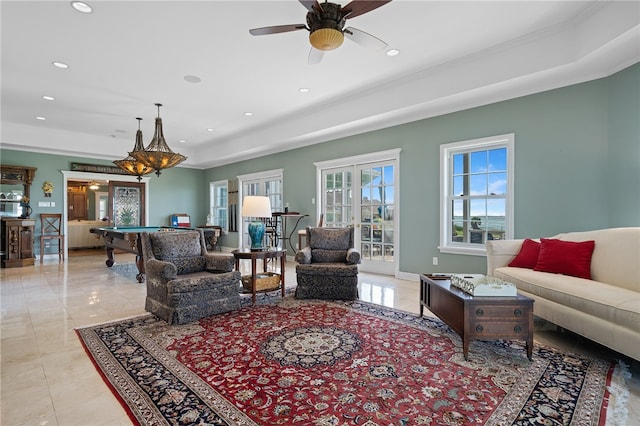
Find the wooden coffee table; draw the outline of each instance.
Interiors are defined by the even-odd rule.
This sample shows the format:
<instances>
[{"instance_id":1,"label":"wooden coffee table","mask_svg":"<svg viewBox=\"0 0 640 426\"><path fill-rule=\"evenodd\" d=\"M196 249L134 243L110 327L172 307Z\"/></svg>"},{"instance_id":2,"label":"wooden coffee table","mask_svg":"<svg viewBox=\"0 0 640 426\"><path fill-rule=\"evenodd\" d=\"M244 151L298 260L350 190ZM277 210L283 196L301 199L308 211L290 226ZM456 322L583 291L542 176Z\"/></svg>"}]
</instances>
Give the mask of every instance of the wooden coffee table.
<instances>
[{"instance_id":1,"label":"wooden coffee table","mask_svg":"<svg viewBox=\"0 0 640 426\"><path fill-rule=\"evenodd\" d=\"M451 285L447 276L441 276L426 274L420 274L420 316L424 315L423 310L425 306L433 313L461 336L463 343L463 353L465 360L468 360L468 349L471 340L512 339L524 340L526 344L527 358L532 360L533 338L533 299L520 295L509 297L488 296L483 297L473 296Z\"/></svg>"}]
</instances>

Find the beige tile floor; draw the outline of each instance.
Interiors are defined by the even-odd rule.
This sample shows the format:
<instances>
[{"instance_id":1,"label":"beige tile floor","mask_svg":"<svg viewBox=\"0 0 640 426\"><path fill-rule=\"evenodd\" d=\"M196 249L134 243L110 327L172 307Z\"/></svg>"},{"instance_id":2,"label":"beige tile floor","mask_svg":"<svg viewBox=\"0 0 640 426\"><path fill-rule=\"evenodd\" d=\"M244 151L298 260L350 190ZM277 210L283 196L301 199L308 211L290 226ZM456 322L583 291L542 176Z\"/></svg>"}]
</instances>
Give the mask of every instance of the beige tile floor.
<instances>
[{"instance_id":1,"label":"beige tile floor","mask_svg":"<svg viewBox=\"0 0 640 426\"><path fill-rule=\"evenodd\" d=\"M0 348L1 374L0 425L127 425L131 423L121 406L102 380L81 346L74 328L137 315L144 313L145 286L115 272L104 265L105 255L100 253L96 255L73 257L62 263L52 259L32 267L0 269L1 344ZM360 299L415 313L419 312L419 286L417 281L360 273ZM587 352L619 360L619 355L570 334L557 332L548 327L538 326L535 341L579 352ZM640 419L639 363L628 360L634 375L630 383L631 397L628 403L632 419ZM294 262L288 261L286 273L287 286L295 283ZM133 255L120 254L115 257L119 264L133 263Z\"/></svg>"}]
</instances>

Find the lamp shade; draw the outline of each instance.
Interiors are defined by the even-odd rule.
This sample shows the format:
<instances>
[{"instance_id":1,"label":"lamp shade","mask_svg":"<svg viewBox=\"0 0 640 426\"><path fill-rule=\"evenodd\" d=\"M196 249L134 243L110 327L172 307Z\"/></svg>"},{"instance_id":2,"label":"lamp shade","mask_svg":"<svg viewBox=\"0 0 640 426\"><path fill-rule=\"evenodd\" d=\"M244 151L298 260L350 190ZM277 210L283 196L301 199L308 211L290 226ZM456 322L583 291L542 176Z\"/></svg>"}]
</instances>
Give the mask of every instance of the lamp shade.
<instances>
[{"instance_id":1,"label":"lamp shade","mask_svg":"<svg viewBox=\"0 0 640 426\"><path fill-rule=\"evenodd\" d=\"M272 215L269 197L264 196L245 196L243 200L242 211L242 217L262 218L271 217ZM263 250L263 239L265 232L265 224L257 219L248 224L248 231L251 242L251 251Z\"/></svg>"},{"instance_id":2,"label":"lamp shade","mask_svg":"<svg viewBox=\"0 0 640 426\"><path fill-rule=\"evenodd\" d=\"M272 215L270 201L268 197L264 196L245 196L243 200L242 213L242 217L271 217Z\"/></svg>"}]
</instances>

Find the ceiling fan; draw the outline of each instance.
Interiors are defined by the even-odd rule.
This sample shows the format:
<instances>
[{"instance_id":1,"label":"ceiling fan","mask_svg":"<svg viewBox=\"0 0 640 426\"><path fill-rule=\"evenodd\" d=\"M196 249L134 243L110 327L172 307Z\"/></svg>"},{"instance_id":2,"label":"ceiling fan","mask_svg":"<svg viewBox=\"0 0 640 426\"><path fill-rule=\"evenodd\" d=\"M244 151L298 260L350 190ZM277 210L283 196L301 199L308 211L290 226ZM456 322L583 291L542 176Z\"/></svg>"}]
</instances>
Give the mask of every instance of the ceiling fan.
<instances>
[{"instance_id":1,"label":"ceiling fan","mask_svg":"<svg viewBox=\"0 0 640 426\"><path fill-rule=\"evenodd\" d=\"M310 33L309 39L312 46L308 58L309 64L315 64L321 61L325 51L333 50L341 45L345 37L363 46L378 49L385 49L387 43L363 31L353 27L345 27L346 20L362 15L390 2L392 0L354 0L344 6L326 1L320 4L317 0L298 0L308 11L306 18L307 24L293 24L255 28L248 31L254 36L281 33L306 29Z\"/></svg>"}]
</instances>

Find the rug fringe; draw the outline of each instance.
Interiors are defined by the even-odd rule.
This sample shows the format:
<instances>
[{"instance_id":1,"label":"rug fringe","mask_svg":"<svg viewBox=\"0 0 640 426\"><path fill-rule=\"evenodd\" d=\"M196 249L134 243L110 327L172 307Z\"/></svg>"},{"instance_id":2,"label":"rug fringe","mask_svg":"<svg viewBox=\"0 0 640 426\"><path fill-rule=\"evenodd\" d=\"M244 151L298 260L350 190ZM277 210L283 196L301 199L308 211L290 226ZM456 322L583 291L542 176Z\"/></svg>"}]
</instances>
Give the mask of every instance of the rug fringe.
<instances>
[{"instance_id":1,"label":"rug fringe","mask_svg":"<svg viewBox=\"0 0 640 426\"><path fill-rule=\"evenodd\" d=\"M606 415L606 426L622 426L627 425L628 414L629 414L627 406L630 394L626 382L631 378L631 374L629 370L629 366L619 359L611 378L611 383L607 388L610 395L609 402L609 408Z\"/></svg>"}]
</instances>

